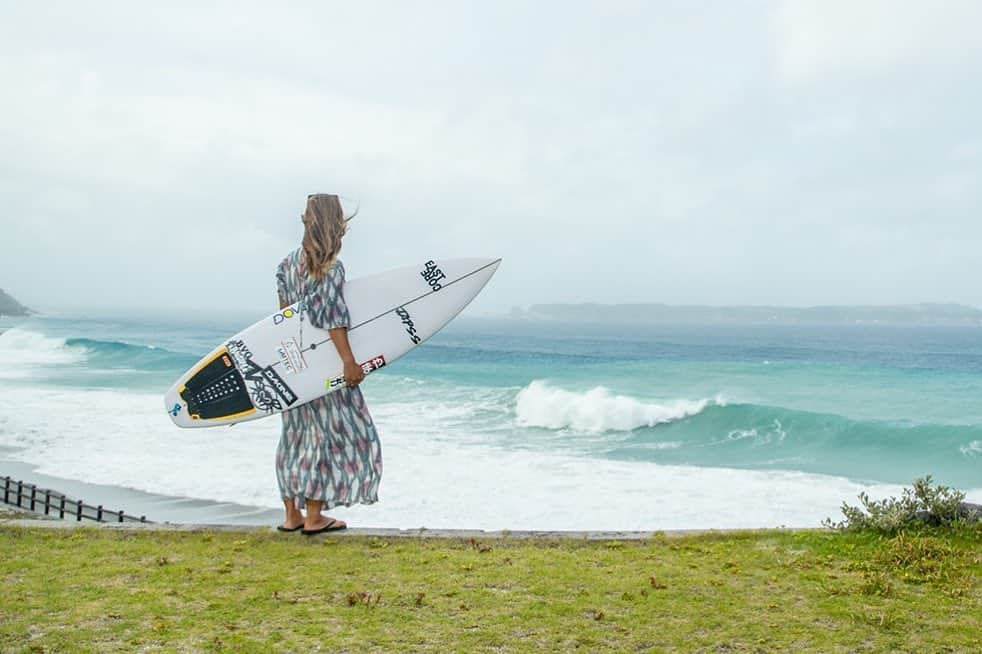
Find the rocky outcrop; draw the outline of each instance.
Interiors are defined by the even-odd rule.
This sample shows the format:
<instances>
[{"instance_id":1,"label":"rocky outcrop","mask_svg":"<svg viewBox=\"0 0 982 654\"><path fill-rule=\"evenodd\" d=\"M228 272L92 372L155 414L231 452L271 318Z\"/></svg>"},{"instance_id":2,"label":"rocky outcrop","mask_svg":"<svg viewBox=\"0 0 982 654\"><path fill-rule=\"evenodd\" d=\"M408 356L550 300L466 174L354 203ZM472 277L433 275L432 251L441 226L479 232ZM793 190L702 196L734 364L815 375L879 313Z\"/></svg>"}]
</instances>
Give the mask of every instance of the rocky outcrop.
<instances>
[{"instance_id":1,"label":"rocky outcrop","mask_svg":"<svg viewBox=\"0 0 982 654\"><path fill-rule=\"evenodd\" d=\"M21 304L11 296L0 289L0 316L26 316L34 312Z\"/></svg>"}]
</instances>

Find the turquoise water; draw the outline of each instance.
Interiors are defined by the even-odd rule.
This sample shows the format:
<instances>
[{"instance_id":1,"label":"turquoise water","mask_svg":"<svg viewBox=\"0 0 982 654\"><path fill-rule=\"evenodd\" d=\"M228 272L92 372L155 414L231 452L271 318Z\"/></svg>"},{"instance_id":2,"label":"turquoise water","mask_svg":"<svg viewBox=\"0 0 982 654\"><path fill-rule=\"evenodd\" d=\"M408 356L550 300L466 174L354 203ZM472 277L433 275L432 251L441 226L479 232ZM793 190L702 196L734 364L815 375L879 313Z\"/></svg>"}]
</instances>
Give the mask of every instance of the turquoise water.
<instances>
[{"instance_id":1,"label":"turquoise water","mask_svg":"<svg viewBox=\"0 0 982 654\"><path fill-rule=\"evenodd\" d=\"M382 436L384 467L381 504L338 512L356 523L395 527L581 529L650 529L816 525L861 491L882 497L925 475L968 492L970 501L982 501L982 328L615 326L461 318L421 347L366 379L363 389ZM203 321L33 317L0 334L0 387L7 408L0 412L0 445L44 474L98 484L262 507L278 506L271 464L280 426L277 418L206 430L179 430L166 417L160 400L165 389L208 350L258 316Z\"/></svg>"},{"instance_id":2,"label":"turquoise water","mask_svg":"<svg viewBox=\"0 0 982 654\"><path fill-rule=\"evenodd\" d=\"M852 479L902 483L927 473L944 483L972 489L982 484L982 329L865 327L604 326L489 322L456 328L406 362L404 374L453 388L500 389L498 405L517 404L519 429L502 413L489 418L484 428L515 447L568 448L587 456L716 467L794 470L844 476ZM599 386L609 390L605 395L591 391ZM706 402L704 407L676 406Z\"/></svg>"},{"instance_id":3,"label":"turquoise water","mask_svg":"<svg viewBox=\"0 0 982 654\"><path fill-rule=\"evenodd\" d=\"M701 466L791 470L842 476L850 479L902 483L924 474L965 489L982 485L982 329L870 327L613 326L462 319L396 364L379 373L364 387L373 404L440 404L432 418L448 437L514 449L572 453L576 456ZM237 328L235 324L88 319L37 319L26 321L1 338L7 358L24 357L24 349L34 349L33 377L17 382L41 386L120 389L160 393L209 348Z\"/></svg>"}]
</instances>

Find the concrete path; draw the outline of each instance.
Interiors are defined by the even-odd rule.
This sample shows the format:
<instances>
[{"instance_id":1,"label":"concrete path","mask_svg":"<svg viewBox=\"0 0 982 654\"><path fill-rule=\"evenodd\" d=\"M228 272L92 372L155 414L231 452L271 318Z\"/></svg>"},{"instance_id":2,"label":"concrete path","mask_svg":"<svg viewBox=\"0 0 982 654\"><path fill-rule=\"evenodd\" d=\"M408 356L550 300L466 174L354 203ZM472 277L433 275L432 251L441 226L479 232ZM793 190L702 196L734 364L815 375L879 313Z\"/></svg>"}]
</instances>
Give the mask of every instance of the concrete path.
<instances>
[{"instance_id":1,"label":"concrete path","mask_svg":"<svg viewBox=\"0 0 982 654\"><path fill-rule=\"evenodd\" d=\"M354 538L361 537L425 539L431 538L454 539L572 540L609 541L631 541L646 540L661 536L679 536L709 533L734 533L749 530L689 530L649 531L499 531L436 529L350 528L345 530L314 536L310 538ZM98 523L89 520L80 522L13 512L0 506L0 527L9 526L25 528L66 529L92 528L116 531L165 532L277 533L274 526L260 526L217 524L129 523ZM281 533L282 538L306 538L299 534ZM797 529L788 531L809 531Z\"/></svg>"}]
</instances>

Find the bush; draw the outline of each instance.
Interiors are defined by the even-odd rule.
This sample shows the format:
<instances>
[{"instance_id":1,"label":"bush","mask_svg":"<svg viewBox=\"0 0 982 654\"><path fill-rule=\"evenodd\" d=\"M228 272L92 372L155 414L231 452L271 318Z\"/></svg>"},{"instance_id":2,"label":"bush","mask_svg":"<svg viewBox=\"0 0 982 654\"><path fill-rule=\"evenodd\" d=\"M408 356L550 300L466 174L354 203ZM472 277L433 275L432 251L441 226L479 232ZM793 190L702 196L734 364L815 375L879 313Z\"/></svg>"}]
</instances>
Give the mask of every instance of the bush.
<instances>
[{"instance_id":1,"label":"bush","mask_svg":"<svg viewBox=\"0 0 982 654\"><path fill-rule=\"evenodd\" d=\"M961 516L960 508L966 494L944 486L932 486L932 478L929 476L913 481L913 488L904 488L902 498L891 497L881 500L872 500L864 491L858 497L863 507L852 506L844 502L841 508L845 520L835 523L828 517L822 522L823 526L842 531L859 531L868 530L890 533L894 533L906 527L919 522L937 526L949 526L959 521Z\"/></svg>"}]
</instances>

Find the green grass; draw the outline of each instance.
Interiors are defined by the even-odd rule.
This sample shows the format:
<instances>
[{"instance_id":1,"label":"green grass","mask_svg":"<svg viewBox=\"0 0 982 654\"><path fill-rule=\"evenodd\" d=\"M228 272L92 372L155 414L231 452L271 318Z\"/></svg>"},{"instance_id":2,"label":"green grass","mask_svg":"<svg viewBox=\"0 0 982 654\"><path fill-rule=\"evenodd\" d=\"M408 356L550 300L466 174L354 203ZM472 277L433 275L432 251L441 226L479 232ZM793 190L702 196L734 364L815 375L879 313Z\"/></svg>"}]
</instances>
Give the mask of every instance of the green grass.
<instances>
[{"instance_id":1,"label":"green grass","mask_svg":"<svg viewBox=\"0 0 982 654\"><path fill-rule=\"evenodd\" d=\"M25 528L0 525L0 650L14 652L109 651L433 651L665 651L982 651L982 530L981 526L883 536L824 532L754 532L665 537L625 542L335 538L305 538L296 534L153 532Z\"/></svg>"}]
</instances>

